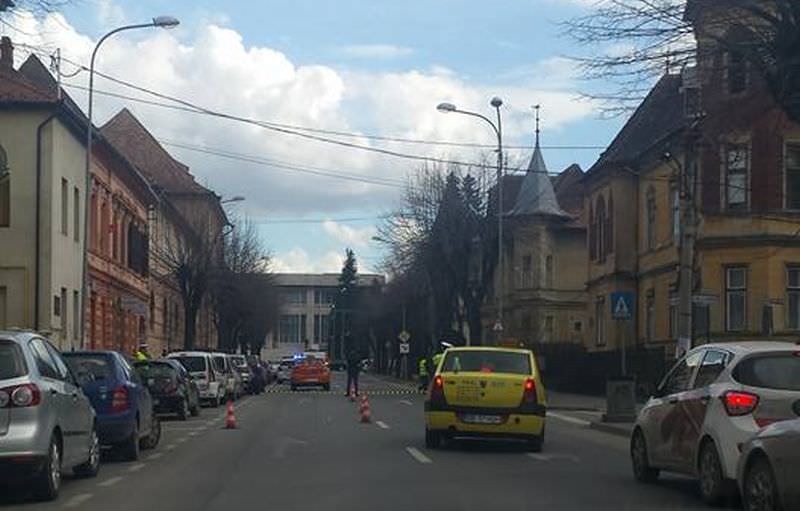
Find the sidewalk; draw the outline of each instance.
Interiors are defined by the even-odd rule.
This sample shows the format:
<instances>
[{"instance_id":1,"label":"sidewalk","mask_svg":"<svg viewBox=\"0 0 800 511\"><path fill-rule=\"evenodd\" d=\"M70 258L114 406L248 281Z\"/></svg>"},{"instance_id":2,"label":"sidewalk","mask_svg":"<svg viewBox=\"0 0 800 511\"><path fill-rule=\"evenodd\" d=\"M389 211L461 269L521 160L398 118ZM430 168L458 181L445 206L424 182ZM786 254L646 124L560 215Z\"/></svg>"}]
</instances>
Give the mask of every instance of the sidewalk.
<instances>
[{"instance_id":1,"label":"sidewalk","mask_svg":"<svg viewBox=\"0 0 800 511\"><path fill-rule=\"evenodd\" d=\"M633 422L605 422L603 417L606 410L606 398L602 396L594 396L548 391L548 410L556 412L579 412L581 420L585 420L589 428L607 433L624 437L630 437L633 427ZM637 404L637 412L642 406Z\"/></svg>"}]
</instances>

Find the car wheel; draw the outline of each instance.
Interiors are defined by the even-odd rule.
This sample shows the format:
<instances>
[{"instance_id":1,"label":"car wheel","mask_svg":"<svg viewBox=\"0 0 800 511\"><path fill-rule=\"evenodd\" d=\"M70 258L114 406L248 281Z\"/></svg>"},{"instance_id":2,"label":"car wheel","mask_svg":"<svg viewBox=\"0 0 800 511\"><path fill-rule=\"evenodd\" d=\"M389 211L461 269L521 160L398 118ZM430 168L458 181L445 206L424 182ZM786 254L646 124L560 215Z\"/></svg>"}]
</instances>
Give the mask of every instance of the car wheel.
<instances>
[{"instance_id":1,"label":"car wheel","mask_svg":"<svg viewBox=\"0 0 800 511\"><path fill-rule=\"evenodd\" d=\"M726 482L723 475L722 468L716 448L712 441L706 441L703 445L701 449L699 464L699 483L701 495L704 501L709 505L715 506L721 504L726 494L725 488Z\"/></svg>"},{"instance_id":2,"label":"car wheel","mask_svg":"<svg viewBox=\"0 0 800 511\"><path fill-rule=\"evenodd\" d=\"M154 449L158 444L160 440L161 434L161 425L160 420L155 416L152 417L151 429L150 433L146 438L142 439L142 443L141 448L147 450Z\"/></svg>"},{"instance_id":3,"label":"car wheel","mask_svg":"<svg viewBox=\"0 0 800 511\"><path fill-rule=\"evenodd\" d=\"M631 457L633 473L636 480L643 483L653 483L659 478L660 471L654 468L649 465L646 441L643 433L637 429L634 433L631 442Z\"/></svg>"},{"instance_id":4,"label":"car wheel","mask_svg":"<svg viewBox=\"0 0 800 511\"><path fill-rule=\"evenodd\" d=\"M778 511L780 508L777 487L772 469L768 461L764 458L759 458L747 469L743 483L743 506L746 511Z\"/></svg>"},{"instance_id":5,"label":"car wheel","mask_svg":"<svg viewBox=\"0 0 800 511\"><path fill-rule=\"evenodd\" d=\"M442 437L441 433L429 430L426 427L425 434L425 447L429 449L436 449L440 447L442 443Z\"/></svg>"},{"instance_id":6,"label":"car wheel","mask_svg":"<svg viewBox=\"0 0 800 511\"><path fill-rule=\"evenodd\" d=\"M178 416L180 420L184 421L188 420L190 413L188 402L188 399L182 399L180 405L178 412Z\"/></svg>"},{"instance_id":7,"label":"car wheel","mask_svg":"<svg viewBox=\"0 0 800 511\"><path fill-rule=\"evenodd\" d=\"M139 459L140 448L139 429L138 422L134 425L134 429L128 439L120 445L120 453L125 461L135 461Z\"/></svg>"},{"instance_id":8,"label":"car wheel","mask_svg":"<svg viewBox=\"0 0 800 511\"><path fill-rule=\"evenodd\" d=\"M58 495L61 482L61 452L56 437L52 436L48 450L48 456L43 467L32 482L34 494L39 500L46 501L54 500Z\"/></svg>"},{"instance_id":9,"label":"car wheel","mask_svg":"<svg viewBox=\"0 0 800 511\"><path fill-rule=\"evenodd\" d=\"M196 417L200 415L200 408L199 399L198 401L195 405L190 408L190 413L192 417Z\"/></svg>"},{"instance_id":10,"label":"car wheel","mask_svg":"<svg viewBox=\"0 0 800 511\"><path fill-rule=\"evenodd\" d=\"M98 436L95 429L93 428L90 434L89 456L86 462L73 468L75 474L80 477L87 478L94 477L98 474L100 467L100 445Z\"/></svg>"}]
</instances>

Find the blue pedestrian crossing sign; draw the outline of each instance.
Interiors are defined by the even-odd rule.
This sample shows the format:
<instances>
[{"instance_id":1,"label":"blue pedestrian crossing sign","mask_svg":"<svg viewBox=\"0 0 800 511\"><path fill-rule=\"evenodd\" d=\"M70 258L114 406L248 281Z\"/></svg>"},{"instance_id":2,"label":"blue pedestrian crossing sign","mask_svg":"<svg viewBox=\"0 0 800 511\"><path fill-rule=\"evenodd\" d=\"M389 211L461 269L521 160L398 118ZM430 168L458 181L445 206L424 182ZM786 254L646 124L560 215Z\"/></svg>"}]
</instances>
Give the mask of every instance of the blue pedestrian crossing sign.
<instances>
[{"instance_id":1,"label":"blue pedestrian crossing sign","mask_svg":"<svg viewBox=\"0 0 800 511\"><path fill-rule=\"evenodd\" d=\"M634 292L613 292L611 295L611 308L612 318L616 320L632 320L634 303Z\"/></svg>"}]
</instances>

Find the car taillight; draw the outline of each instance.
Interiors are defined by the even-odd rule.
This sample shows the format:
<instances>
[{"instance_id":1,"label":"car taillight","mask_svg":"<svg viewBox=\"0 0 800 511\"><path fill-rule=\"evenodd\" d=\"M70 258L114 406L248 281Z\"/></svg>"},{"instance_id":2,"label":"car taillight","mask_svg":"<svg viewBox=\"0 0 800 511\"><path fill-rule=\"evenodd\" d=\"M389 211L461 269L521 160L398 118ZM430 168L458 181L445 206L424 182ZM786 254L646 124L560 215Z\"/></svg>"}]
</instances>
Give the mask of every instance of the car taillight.
<instances>
[{"instance_id":1,"label":"car taillight","mask_svg":"<svg viewBox=\"0 0 800 511\"><path fill-rule=\"evenodd\" d=\"M535 379L529 378L525 381L524 386L523 401L530 403L537 401L536 388Z\"/></svg>"},{"instance_id":2,"label":"car taillight","mask_svg":"<svg viewBox=\"0 0 800 511\"><path fill-rule=\"evenodd\" d=\"M433 404L443 404L446 402L444 390L444 381L442 375L436 375L432 383L430 397L430 402Z\"/></svg>"},{"instance_id":3,"label":"car taillight","mask_svg":"<svg viewBox=\"0 0 800 511\"><path fill-rule=\"evenodd\" d=\"M0 389L0 408L15 407L29 407L38 405L41 401L41 393L38 387L34 384L24 384Z\"/></svg>"},{"instance_id":4,"label":"car taillight","mask_svg":"<svg viewBox=\"0 0 800 511\"><path fill-rule=\"evenodd\" d=\"M121 412L127 410L129 405L128 396L128 391L127 387L121 386L114 389L112 396L112 410L115 412Z\"/></svg>"},{"instance_id":5,"label":"car taillight","mask_svg":"<svg viewBox=\"0 0 800 511\"><path fill-rule=\"evenodd\" d=\"M757 395L748 392L732 391L724 393L721 397L728 416L741 416L749 414L753 412L758 404L759 398Z\"/></svg>"}]
</instances>

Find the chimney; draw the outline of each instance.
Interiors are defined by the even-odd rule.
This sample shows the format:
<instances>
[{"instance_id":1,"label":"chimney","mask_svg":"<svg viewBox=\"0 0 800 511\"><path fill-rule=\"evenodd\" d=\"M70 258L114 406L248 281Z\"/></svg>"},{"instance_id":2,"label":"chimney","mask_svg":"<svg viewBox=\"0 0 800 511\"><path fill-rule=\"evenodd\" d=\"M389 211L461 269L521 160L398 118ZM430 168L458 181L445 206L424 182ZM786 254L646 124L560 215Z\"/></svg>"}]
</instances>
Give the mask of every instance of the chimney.
<instances>
[{"instance_id":1,"label":"chimney","mask_svg":"<svg viewBox=\"0 0 800 511\"><path fill-rule=\"evenodd\" d=\"M13 69L13 46L11 40L8 36L3 36L0 40L0 69L6 69L8 70Z\"/></svg>"}]
</instances>

